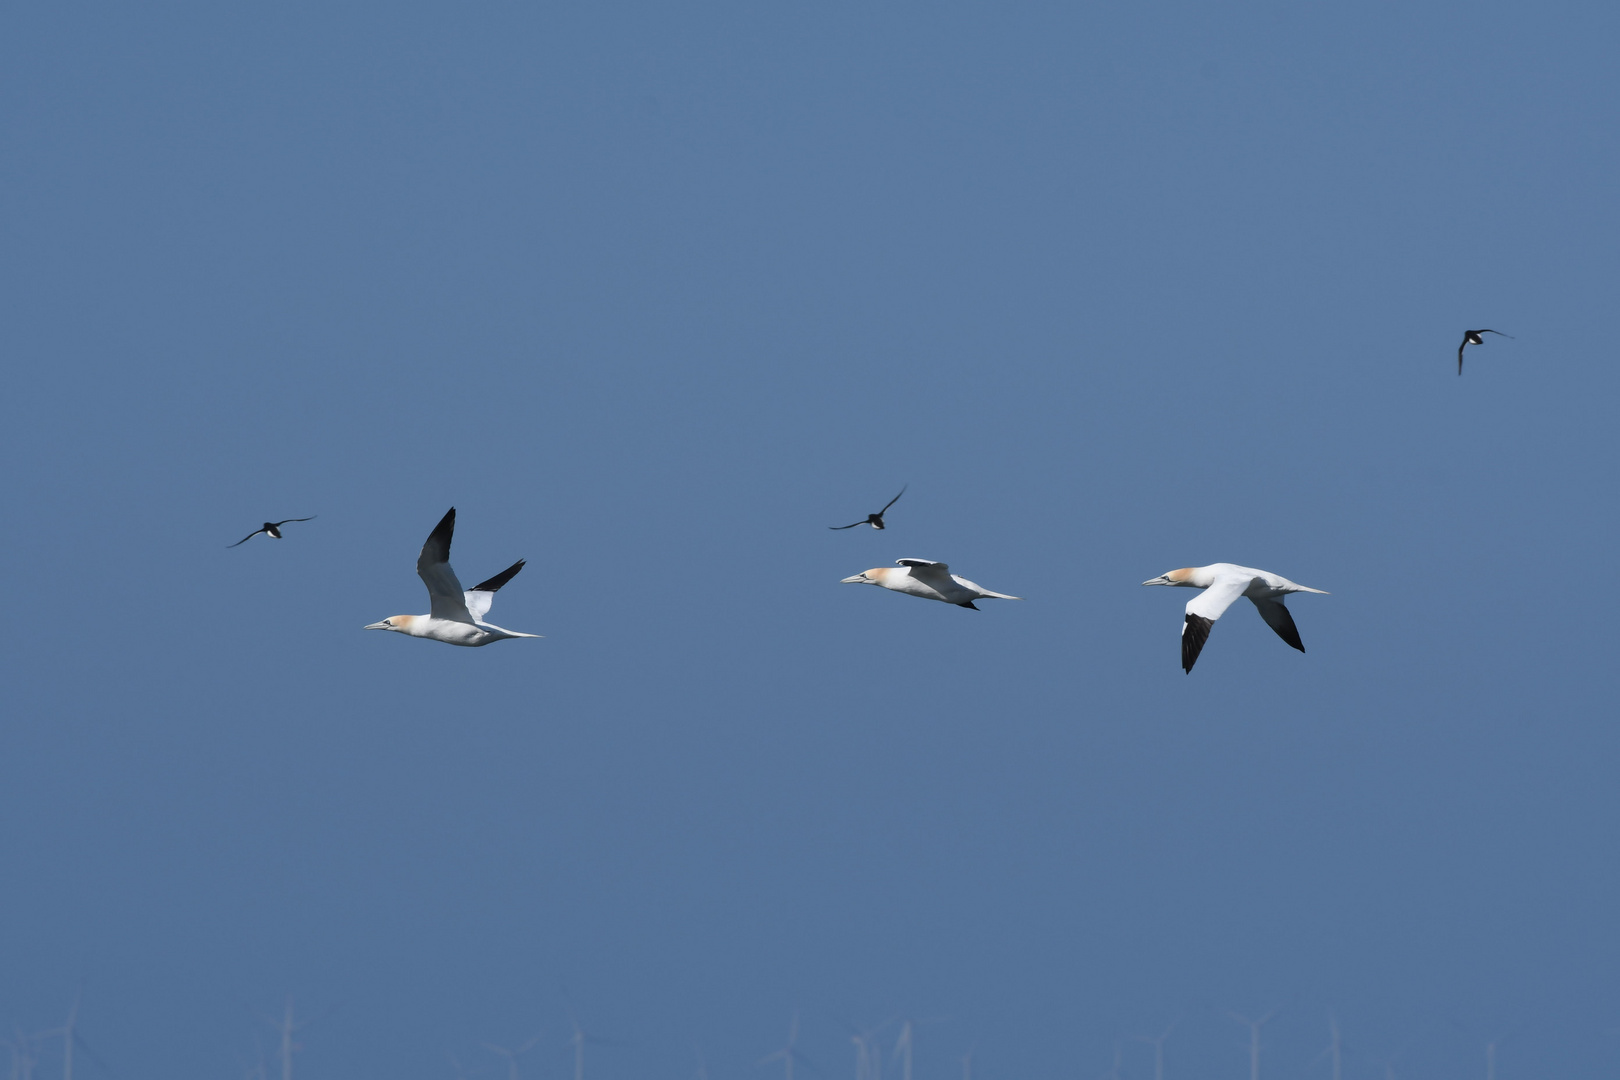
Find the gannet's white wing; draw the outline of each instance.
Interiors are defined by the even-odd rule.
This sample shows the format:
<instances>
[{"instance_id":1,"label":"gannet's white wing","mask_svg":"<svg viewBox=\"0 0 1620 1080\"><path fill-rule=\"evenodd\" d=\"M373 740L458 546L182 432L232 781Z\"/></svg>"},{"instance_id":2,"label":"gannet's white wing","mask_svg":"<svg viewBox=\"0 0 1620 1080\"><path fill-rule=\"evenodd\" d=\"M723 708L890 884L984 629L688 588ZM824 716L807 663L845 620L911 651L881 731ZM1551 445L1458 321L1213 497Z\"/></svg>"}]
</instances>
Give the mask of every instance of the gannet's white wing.
<instances>
[{"instance_id":1,"label":"gannet's white wing","mask_svg":"<svg viewBox=\"0 0 1620 1080\"><path fill-rule=\"evenodd\" d=\"M1267 624L1288 644L1302 653L1305 649L1295 624L1289 611L1280 599L1250 597L1252 601Z\"/></svg>"},{"instance_id":2,"label":"gannet's white wing","mask_svg":"<svg viewBox=\"0 0 1620 1080\"><path fill-rule=\"evenodd\" d=\"M423 546L417 562L417 572L427 587L431 603L431 616L436 619L475 623L466 603L463 589L449 563L449 554L455 522L455 510L453 506L436 526Z\"/></svg>"},{"instance_id":3,"label":"gannet's white wing","mask_svg":"<svg viewBox=\"0 0 1620 1080\"><path fill-rule=\"evenodd\" d=\"M910 568L911 576L925 582L949 585L952 580L947 563L911 558L896 559L896 565Z\"/></svg>"},{"instance_id":4,"label":"gannet's white wing","mask_svg":"<svg viewBox=\"0 0 1620 1080\"><path fill-rule=\"evenodd\" d=\"M1208 638L1211 626L1236 599L1240 597L1253 579L1249 575L1225 574L1217 577L1212 584L1186 605L1182 639L1182 656L1184 671L1189 673Z\"/></svg>"},{"instance_id":5,"label":"gannet's white wing","mask_svg":"<svg viewBox=\"0 0 1620 1080\"><path fill-rule=\"evenodd\" d=\"M490 609L496 592L522 569L526 561L521 559L504 571L466 591L464 597L465 604L474 622L482 622Z\"/></svg>"}]
</instances>

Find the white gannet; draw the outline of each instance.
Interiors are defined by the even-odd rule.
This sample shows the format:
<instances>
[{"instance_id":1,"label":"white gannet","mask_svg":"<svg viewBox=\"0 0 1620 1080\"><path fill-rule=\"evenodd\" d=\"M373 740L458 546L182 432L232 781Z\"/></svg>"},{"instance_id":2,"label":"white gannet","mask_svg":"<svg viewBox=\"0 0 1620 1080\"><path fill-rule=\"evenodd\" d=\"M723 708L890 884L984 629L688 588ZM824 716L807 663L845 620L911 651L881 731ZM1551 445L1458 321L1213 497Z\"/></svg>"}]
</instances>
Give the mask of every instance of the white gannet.
<instances>
[{"instance_id":1,"label":"white gannet","mask_svg":"<svg viewBox=\"0 0 1620 1080\"><path fill-rule=\"evenodd\" d=\"M1267 624L1288 644L1301 652L1305 651L1292 617L1281 598L1289 593L1303 592L1327 595L1326 591L1306 587L1266 571L1227 563L1218 563L1200 567L1178 569L1141 583L1146 586L1178 586L1204 589L1203 593L1188 603L1182 631L1182 661L1185 672L1190 672L1206 641L1213 624L1236 599L1245 595L1252 601Z\"/></svg>"},{"instance_id":2,"label":"white gannet","mask_svg":"<svg viewBox=\"0 0 1620 1080\"><path fill-rule=\"evenodd\" d=\"M884 521L884 515L905 492L909 485L903 486L901 492L892 499L879 511L868 515L866 519L846 526L828 528L835 531L850 529L865 524L870 524L875 530L882 530L886 528Z\"/></svg>"},{"instance_id":3,"label":"white gannet","mask_svg":"<svg viewBox=\"0 0 1620 1080\"><path fill-rule=\"evenodd\" d=\"M448 560L457 511L452 507L436 526L423 546L417 562L417 572L428 588L432 608L428 615L396 615L364 628L386 630L461 646L475 647L510 638L538 638L542 635L513 632L483 621L494 600L494 594L523 568L525 560L520 560L502 572L464 592Z\"/></svg>"},{"instance_id":4,"label":"white gannet","mask_svg":"<svg viewBox=\"0 0 1620 1080\"><path fill-rule=\"evenodd\" d=\"M1458 349L1457 356L1458 375L1462 375L1463 363L1463 355L1465 348L1471 345L1484 345L1484 340L1481 335L1486 332L1513 339L1513 335L1507 335L1491 329L1479 329L1477 330L1466 330L1464 338Z\"/></svg>"},{"instance_id":5,"label":"white gannet","mask_svg":"<svg viewBox=\"0 0 1620 1080\"><path fill-rule=\"evenodd\" d=\"M894 591L978 610L972 601L981 598L1023 599L1019 597L990 591L958 575L950 574L948 564L920 559L903 558L895 561L898 569L885 567L875 568L844 579L840 583L855 583L876 585Z\"/></svg>"},{"instance_id":6,"label":"white gannet","mask_svg":"<svg viewBox=\"0 0 1620 1080\"><path fill-rule=\"evenodd\" d=\"M256 536L262 533L273 539L281 539L282 535L279 526L293 522L302 522L314 520L316 516L306 518L286 519L276 522L265 522L255 531L229 547L239 546Z\"/></svg>"}]
</instances>

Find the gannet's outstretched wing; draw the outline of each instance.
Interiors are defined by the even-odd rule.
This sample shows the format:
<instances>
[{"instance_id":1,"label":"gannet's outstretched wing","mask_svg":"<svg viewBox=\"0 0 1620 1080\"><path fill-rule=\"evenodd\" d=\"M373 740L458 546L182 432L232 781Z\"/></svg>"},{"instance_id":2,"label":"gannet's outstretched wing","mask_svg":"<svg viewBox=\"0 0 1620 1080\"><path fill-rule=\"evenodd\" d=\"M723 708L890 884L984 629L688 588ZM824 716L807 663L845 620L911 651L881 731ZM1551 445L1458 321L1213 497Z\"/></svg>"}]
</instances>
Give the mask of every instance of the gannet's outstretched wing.
<instances>
[{"instance_id":1,"label":"gannet's outstretched wing","mask_svg":"<svg viewBox=\"0 0 1620 1080\"><path fill-rule=\"evenodd\" d=\"M930 585L949 587L952 583L948 563L911 558L896 559L896 565L910 568L911 576Z\"/></svg>"},{"instance_id":2,"label":"gannet's outstretched wing","mask_svg":"<svg viewBox=\"0 0 1620 1080\"><path fill-rule=\"evenodd\" d=\"M423 546L417 562L417 572L427 587L431 603L432 618L470 623L474 622L464 597L464 592L449 562L449 554L454 528L456 512L453 506L436 526Z\"/></svg>"},{"instance_id":3,"label":"gannet's outstretched wing","mask_svg":"<svg viewBox=\"0 0 1620 1080\"><path fill-rule=\"evenodd\" d=\"M1190 672L1207 640L1212 625L1237 598L1241 596L1253 578L1245 575L1229 574L1217 577L1212 584L1186 605L1182 639L1182 659L1185 672Z\"/></svg>"},{"instance_id":4,"label":"gannet's outstretched wing","mask_svg":"<svg viewBox=\"0 0 1620 1080\"><path fill-rule=\"evenodd\" d=\"M487 614L492 604L495 592L517 575L525 565L526 560L520 559L509 568L466 591L464 595L465 604L474 622L481 622Z\"/></svg>"},{"instance_id":5,"label":"gannet's outstretched wing","mask_svg":"<svg viewBox=\"0 0 1620 1080\"><path fill-rule=\"evenodd\" d=\"M1280 599L1266 599L1251 597L1252 601L1267 624L1290 646L1302 652L1305 650L1295 624L1289 611Z\"/></svg>"}]
</instances>

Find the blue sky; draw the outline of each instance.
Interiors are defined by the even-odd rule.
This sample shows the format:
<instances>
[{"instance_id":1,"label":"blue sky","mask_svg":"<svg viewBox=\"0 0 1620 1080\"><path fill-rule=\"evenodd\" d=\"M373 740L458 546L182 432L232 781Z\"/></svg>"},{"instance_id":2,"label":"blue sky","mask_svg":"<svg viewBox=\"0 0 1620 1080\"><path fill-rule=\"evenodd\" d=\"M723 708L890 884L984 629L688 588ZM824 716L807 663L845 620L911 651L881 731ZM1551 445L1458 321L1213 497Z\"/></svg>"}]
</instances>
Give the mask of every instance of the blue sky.
<instances>
[{"instance_id":1,"label":"blue sky","mask_svg":"<svg viewBox=\"0 0 1620 1080\"><path fill-rule=\"evenodd\" d=\"M7 392L0 399L10 597L0 793L0 1021L51 1026L82 987L84 1034L114 1076L217 1075L244 1066L288 995L306 1016L299 1075L452 1077L446 1054L498 1071L480 1045L542 1036L524 1075L561 1073L568 1015L628 1045L594 1049L590 1077L682 1076L751 1077L801 1008L804 1050L834 1076L849 1069L844 1021L919 1017L919 1076L949 1076L971 1046L978 1077L1098 1077L1119 1040L1185 1018L1168 1045L1171 1075L1244 1076L1244 1030L1225 1014L1283 1008L1267 1029L1267 1068L1302 1074L1341 1016L1355 1074L1480 1075L1486 1038L1507 1028L1499 1075L1595 1075L1618 1059L1612 615L1617 378L1608 324L1617 286L1617 11L1605 4L875 5L89 5L15 10L1 45ZM527 557L492 618L546 638L462 651L359 628L425 606L414 555L447 506L460 511L453 563L468 582ZM1333 594L1295 599L1303 657L1242 608L1220 623L1191 677L1178 669L1182 594L1136 584L1171 568L1224 560L1264 567ZM901 556L939 559L989 588L1029 598L966 612L837 582ZM283 541L224 547L267 518L313 515ZM877 508L906 482L887 531L826 531ZM1463 379L1453 369L1461 330L1482 325L1515 335L1471 350ZM1127 1074L1149 1076L1146 1047L1128 1046Z\"/></svg>"}]
</instances>

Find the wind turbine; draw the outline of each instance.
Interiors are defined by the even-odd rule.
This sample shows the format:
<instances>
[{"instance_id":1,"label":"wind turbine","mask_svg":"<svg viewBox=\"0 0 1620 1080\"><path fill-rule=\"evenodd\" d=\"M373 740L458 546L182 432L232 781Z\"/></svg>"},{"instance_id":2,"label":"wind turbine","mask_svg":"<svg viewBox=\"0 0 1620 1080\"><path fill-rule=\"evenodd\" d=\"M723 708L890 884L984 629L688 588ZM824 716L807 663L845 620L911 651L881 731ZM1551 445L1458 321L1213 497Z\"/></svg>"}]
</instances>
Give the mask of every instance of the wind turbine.
<instances>
[{"instance_id":1,"label":"wind turbine","mask_svg":"<svg viewBox=\"0 0 1620 1080\"><path fill-rule=\"evenodd\" d=\"M292 999L289 997L286 1003L283 1018L279 1021L265 1016L266 1021L278 1029L280 1036L279 1054L282 1062L282 1080L292 1080L292 1054L303 1047L293 1042L293 1033L308 1023L295 1023Z\"/></svg>"},{"instance_id":2,"label":"wind turbine","mask_svg":"<svg viewBox=\"0 0 1620 1080\"><path fill-rule=\"evenodd\" d=\"M15 1040L4 1042L11 1052L11 1080L31 1080L34 1066L37 1061L35 1049L29 1037L19 1027L15 1032Z\"/></svg>"},{"instance_id":3,"label":"wind turbine","mask_svg":"<svg viewBox=\"0 0 1620 1080\"><path fill-rule=\"evenodd\" d=\"M856 1080L881 1080L883 1060L883 1050L881 1044L875 1037L892 1022L893 1017L875 1026L862 1031L847 1019L842 1021L851 1033L850 1038L856 1049Z\"/></svg>"},{"instance_id":4,"label":"wind turbine","mask_svg":"<svg viewBox=\"0 0 1620 1080\"><path fill-rule=\"evenodd\" d=\"M1158 1037L1135 1036L1136 1040L1151 1045L1154 1051L1154 1080L1164 1080L1164 1044L1170 1035L1180 1023L1180 1017L1169 1025Z\"/></svg>"},{"instance_id":5,"label":"wind turbine","mask_svg":"<svg viewBox=\"0 0 1620 1080\"><path fill-rule=\"evenodd\" d=\"M575 1061L574 1080L583 1080L585 1047L587 1043L611 1046L623 1046L622 1042L590 1035L579 1024L573 1010L569 1007L568 1012L572 1034L569 1041L573 1048Z\"/></svg>"},{"instance_id":6,"label":"wind turbine","mask_svg":"<svg viewBox=\"0 0 1620 1080\"><path fill-rule=\"evenodd\" d=\"M1330 1043L1311 1063L1311 1067L1324 1058L1330 1058L1332 1069L1332 1080L1342 1080L1343 1053L1344 1049L1341 1031L1336 1016L1329 1012L1329 1022L1331 1039Z\"/></svg>"},{"instance_id":7,"label":"wind turbine","mask_svg":"<svg viewBox=\"0 0 1620 1080\"><path fill-rule=\"evenodd\" d=\"M518 1058L536 1045L541 1036L537 1035L515 1048L509 1048L486 1042L480 1043L485 1049L507 1060L508 1064L508 1080L519 1080ZM459 1063L452 1057L452 1063L456 1066L459 1076L461 1072Z\"/></svg>"},{"instance_id":8,"label":"wind turbine","mask_svg":"<svg viewBox=\"0 0 1620 1080\"><path fill-rule=\"evenodd\" d=\"M964 1055L962 1059L963 1069L963 1080L972 1080L972 1067L973 1047L970 1047Z\"/></svg>"},{"instance_id":9,"label":"wind turbine","mask_svg":"<svg viewBox=\"0 0 1620 1080\"><path fill-rule=\"evenodd\" d=\"M1384 1080L1395 1080L1396 1075L1394 1069L1394 1063L1399 1058L1401 1051L1398 1050L1396 1053L1385 1059L1371 1059L1374 1063L1382 1067Z\"/></svg>"},{"instance_id":10,"label":"wind turbine","mask_svg":"<svg viewBox=\"0 0 1620 1080\"><path fill-rule=\"evenodd\" d=\"M75 1032L76 1018L79 1007L79 998L76 996L65 1024L60 1027L37 1032L31 1037L35 1040L57 1036L62 1036L64 1041L64 1080L72 1080L73 1062L73 1052L77 1038Z\"/></svg>"},{"instance_id":11,"label":"wind turbine","mask_svg":"<svg viewBox=\"0 0 1620 1080\"><path fill-rule=\"evenodd\" d=\"M1401 1056L1416 1036L1409 1036L1398 1048L1385 1059L1370 1058L1373 1063L1382 1067L1384 1080L1395 1080L1394 1064Z\"/></svg>"},{"instance_id":12,"label":"wind turbine","mask_svg":"<svg viewBox=\"0 0 1620 1080\"><path fill-rule=\"evenodd\" d=\"M259 1049L255 1064L245 1068L243 1074L244 1080L268 1080L267 1066L264 1058L262 1045Z\"/></svg>"},{"instance_id":13,"label":"wind turbine","mask_svg":"<svg viewBox=\"0 0 1620 1080\"><path fill-rule=\"evenodd\" d=\"M1123 1052L1122 1045L1117 1039L1114 1048L1113 1062L1110 1070L1102 1076L1102 1080L1121 1080L1121 1072L1123 1060Z\"/></svg>"},{"instance_id":14,"label":"wind turbine","mask_svg":"<svg viewBox=\"0 0 1620 1080\"><path fill-rule=\"evenodd\" d=\"M1260 1072L1260 1050L1261 1046L1260 1029L1276 1015L1277 1009L1273 1009L1257 1020L1229 1011L1229 1016L1250 1028L1250 1080L1259 1080Z\"/></svg>"},{"instance_id":15,"label":"wind turbine","mask_svg":"<svg viewBox=\"0 0 1620 1080\"><path fill-rule=\"evenodd\" d=\"M1496 1080L1496 1058L1499 1045L1514 1033L1520 1025L1520 1021L1515 1021L1485 1041L1486 1080ZM1469 1037L1477 1037L1476 1030L1448 1016L1446 1021L1461 1033Z\"/></svg>"},{"instance_id":16,"label":"wind turbine","mask_svg":"<svg viewBox=\"0 0 1620 1080\"><path fill-rule=\"evenodd\" d=\"M902 1060L902 1080L912 1080L913 1056L914 1047L913 1042L913 1022L909 1019L904 1019L894 1049L894 1058Z\"/></svg>"},{"instance_id":17,"label":"wind turbine","mask_svg":"<svg viewBox=\"0 0 1620 1080\"><path fill-rule=\"evenodd\" d=\"M850 1036L856 1050L856 1080L876 1080L872 1075L873 1069L871 1040L869 1033L857 1033ZM881 1064L881 1047L878 1056Z\"/></svg>"},{"instance_id":18,"label":"wind turbine","mask_svg":"<svg viewBox=\"0 0 1620 1080\"><path fill-rule=\"evenodd\" d=\"M915 1021L905 1017L901 1021L901 1030L896 1042L893 1058L902 1059L902 1080L912 1080L913 1055L914 1051L914 1027L938 1022L938 1018Z\"/></svg>"},{"instance_id":19,"label":"wind turbine","mask_svg":"<svg viewBox=\"0 0 1620 1080\"><path fill-rule=\"evenodd\" d=\"M1486 1044L1486 1080L1496 1080L1496 1055L1499 1044L1511 1035L1519 1025L1515 1022L1505 1030L1488 1040Z\"/></svg>"},{"instance_id":20,"label":"wind turbine","mask_svg":"<svg viewBox=\"0 0 1620 1080\"><path fill-rule=\"evenodd\" d=\"M801 1063L820 1076L820 1070L796 1048L799 1031L799 1011L793 1010L788 1040L784 1047L760 1059L756 1064L762 1066L779 1059L784 1062L785 1080L793 1080L795 1063Z\"/></svg>"}]
</instances>

